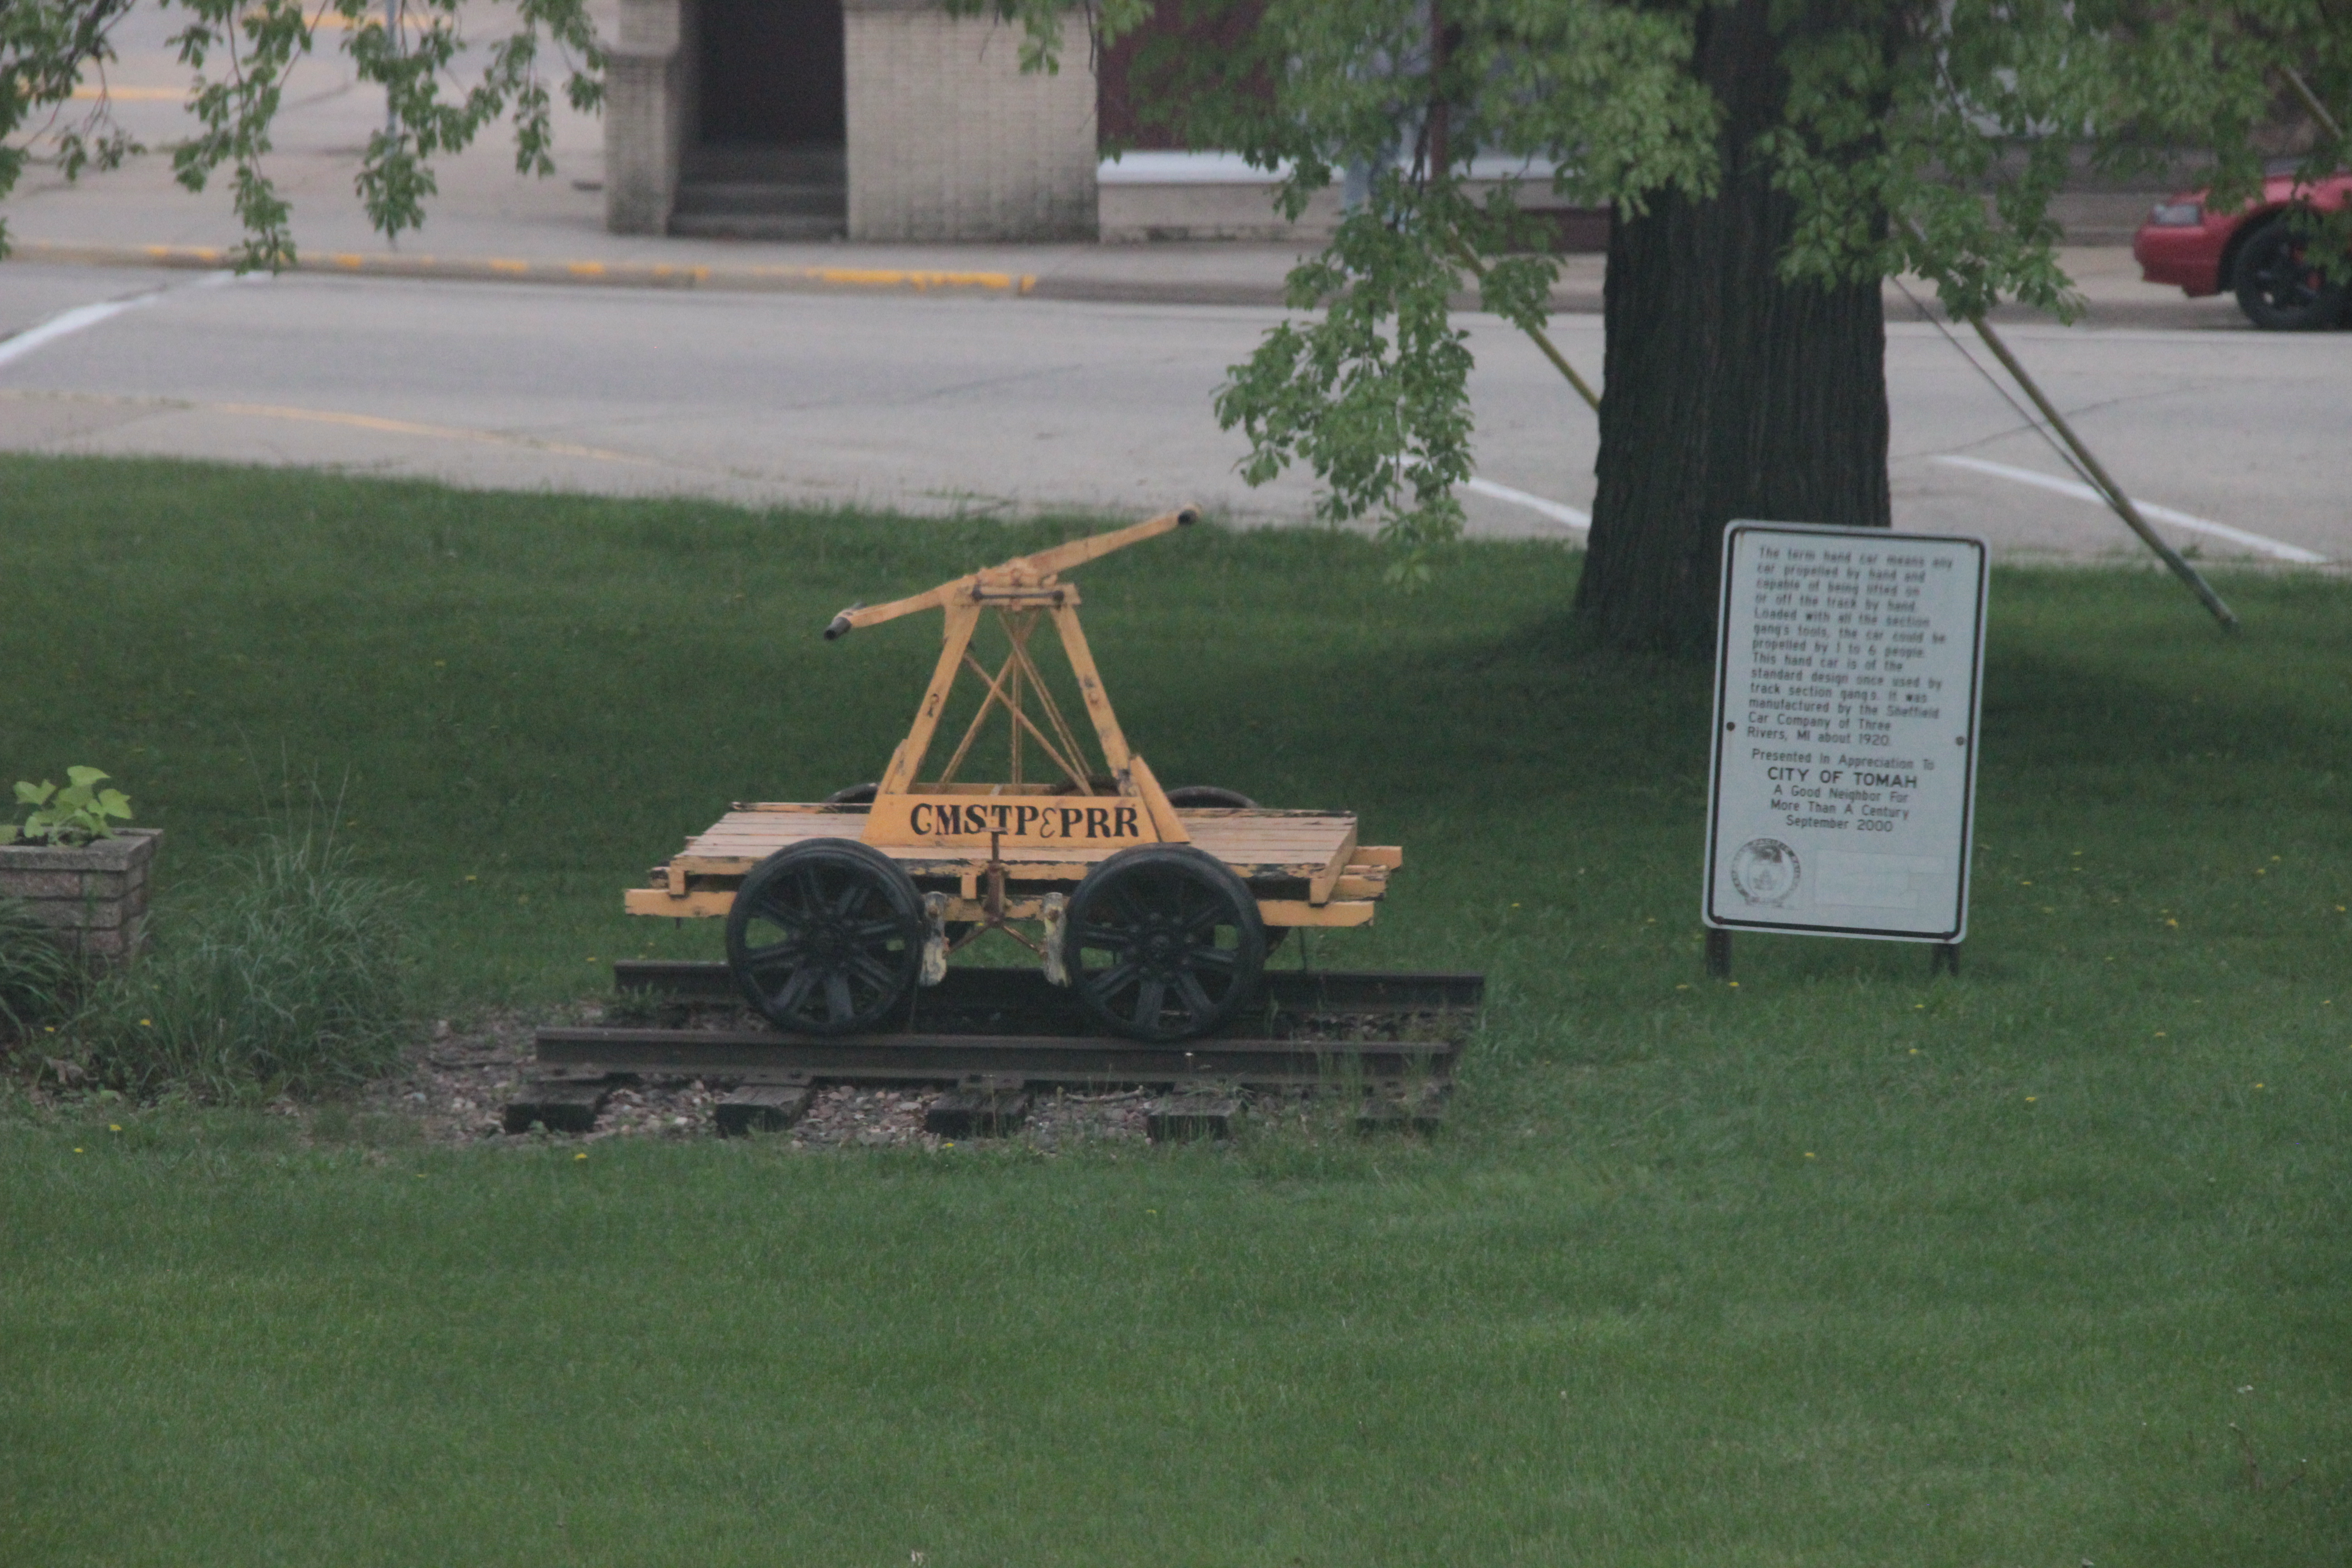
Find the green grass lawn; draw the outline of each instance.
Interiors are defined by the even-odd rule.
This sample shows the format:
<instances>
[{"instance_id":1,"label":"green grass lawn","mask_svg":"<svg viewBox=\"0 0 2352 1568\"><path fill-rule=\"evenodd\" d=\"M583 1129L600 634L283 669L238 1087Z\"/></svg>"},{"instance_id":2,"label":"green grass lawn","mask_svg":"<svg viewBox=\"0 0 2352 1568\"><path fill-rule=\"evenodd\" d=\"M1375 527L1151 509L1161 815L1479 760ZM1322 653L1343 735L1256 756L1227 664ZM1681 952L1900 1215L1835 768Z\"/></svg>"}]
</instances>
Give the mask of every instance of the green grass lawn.
<instances>
[{"instance_id":1,"label":"green grass lawn","mask_svg":"<svg viewBox=\"0 0 2352 1568\"><path fill-rule=\"evenodd\" d=\"M1087 625L1129 734L1166 782L1228 784L1275 805L1348 805L1408 861L1374 929L1317 938L1318 963L1485 969L1496 1001L1435 1146L1259 1131L1224 1148L806 1155L771 1143L298 1148L282 1118L173 1108L0 1115L0 1563L662 1563L1884 1564L2300 1567L2345 1561L2352 1532L2352 587L2308 576L2230 580L2248 634L2225 641L2168 580L2139 572L1996 574L1972 922L1963 976L1932 982L1915 946L1742 937L1736 988L1704 981L1697 951L1706 672L1578 653L1564 619L1578 557L1539 544L1465 547L1418 595L1386 588L1376 552L1342 536L1192 531L1086 568ZM624 920L618 892L735 798L803 798L879 772L936 651L928 619L822 643L825 618L1082 529L741 513L709 505L520 498L182 466L0 459L0 780L105 765L169 839L168 876L185 887L256 835L289 780L324 788L370 869L417 884L429 1005L541 1005L594 993L616 954L716 955L716 930Z\"/></svg>"}]
</instances>

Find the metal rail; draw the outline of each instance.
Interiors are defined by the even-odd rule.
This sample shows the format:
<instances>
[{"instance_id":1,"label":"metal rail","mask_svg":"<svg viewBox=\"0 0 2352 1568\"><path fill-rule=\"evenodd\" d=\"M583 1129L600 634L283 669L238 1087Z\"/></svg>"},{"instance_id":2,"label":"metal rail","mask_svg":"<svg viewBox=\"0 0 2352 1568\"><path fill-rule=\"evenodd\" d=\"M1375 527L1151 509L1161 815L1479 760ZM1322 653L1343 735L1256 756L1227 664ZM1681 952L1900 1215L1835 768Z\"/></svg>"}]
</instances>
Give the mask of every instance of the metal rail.
<instances>
[{"instance_id":1,"label":"metal rail","mask_svg":"<svg viewBox=\"0 0 2352 1568\"><path fill-rule=\"evenodd\" d=\"M1161 1045L1096 1035L1073 998L1030 969L956 968L909 1008L903 1032L828 1038L753 1029L691 1026L728 1022L709 1009L740 1009L743 1002L725 964L639 960L614 965L622 994L661 998L686 1010L679 1027L546 1027L536 1032L534 1065L502 1114L507 1131L591 1131L618 1079L691 1077L736 1087L715 1109L721 1135L793 1126L825 1083L940 1088L925 1116L926 1129L947 1138L1011 1131L1026 1113L1032 1090L1129 1089L1176 1091L1147 1109L1151 1138L1223 1136L1241 1103L1227 1090L1306 1089L1359 1096L1358 1131L1435 1131L1466 1027L1485 997L1482 974L1284 971L1265 974L1260 1003L1227 1034ZM1351 1037L1385 1031L1411 1038Z\"/></svg>"},{"instance_id":2,"label":"metal rail","mask_svg":"<svg viewBox=\"0 0 2352 1568\"><path fill-rule=\"evenodd\" d=\"M1213 1038L1163 1045L1096 1037L952 1034L906 1034L822 1039L766 1032L679 1029L544 1028L535 1037L541 1076L570 1079L646 1075L777 1082L811 1081L1083 1088L1228 1085L1265 1088L1373 1086L1449 1078L1460 1046L1446 1039L1396 1041Z\"/></svg>"},{"instance_id":3,"label":"metal rail","mask_svg":"<svg viewBox=\"0 0 2352 1568\"><path fill-rule=\"evenodd\" d=\"M1266 1030L1310 1017L1360 1016L1368 1018L1476 1013L1484 1002L1485 976L1477 973L1267 970L1261 980L1262 1008L1251 1010L1233 1026L1237 1035ZM940 985L918 991L909 1026L940 1032L1090 1033L1096 1028L1068 992L1047 984L1036 970L1025 968L954 967ZM684 1003L741 1006L743 996L724 963L675 961L622 961L614 965L616 989L624 994L656 996ZM976 1015L993 1016L993 1026L972 1026L959 1031L951 1021Z\"/></svg>"}]
</instances>

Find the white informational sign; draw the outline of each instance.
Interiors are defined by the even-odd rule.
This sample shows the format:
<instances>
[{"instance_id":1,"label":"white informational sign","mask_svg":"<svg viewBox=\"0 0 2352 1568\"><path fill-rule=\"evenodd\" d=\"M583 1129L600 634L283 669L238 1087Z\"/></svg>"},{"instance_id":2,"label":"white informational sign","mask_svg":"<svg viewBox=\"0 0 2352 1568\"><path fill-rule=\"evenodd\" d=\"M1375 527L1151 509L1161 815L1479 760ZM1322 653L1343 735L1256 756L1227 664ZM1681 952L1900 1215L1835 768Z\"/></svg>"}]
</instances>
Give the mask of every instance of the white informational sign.
<instances>
[{"instance_id":1,"label":"white informational sign","mask_svg":"<svg viewBox=\"0 0 2352 1568\"><path fill-rule=\"evenodd\" d=\"M1965 936L1987 570L1987 549L1981 539L1737 521L1725 531L1704 921L1711 927L1958 943Z\"/></svg>"}]
</instances>

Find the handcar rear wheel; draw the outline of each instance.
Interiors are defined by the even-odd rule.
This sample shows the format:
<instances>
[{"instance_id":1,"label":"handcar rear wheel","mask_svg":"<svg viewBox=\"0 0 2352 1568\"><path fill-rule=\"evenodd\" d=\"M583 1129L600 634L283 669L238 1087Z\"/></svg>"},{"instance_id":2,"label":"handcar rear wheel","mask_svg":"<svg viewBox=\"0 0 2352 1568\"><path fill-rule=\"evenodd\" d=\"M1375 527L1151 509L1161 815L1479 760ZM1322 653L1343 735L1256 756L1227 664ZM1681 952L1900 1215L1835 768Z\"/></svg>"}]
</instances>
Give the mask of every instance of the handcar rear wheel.
<instances>
[{"instance_id":1,"label":"handcar rear wheel","mask_svg":"<svg viewBox=\"0 0 2352 1568\"><path fill-rule=\"evenodd\" d=\"M1172 1041L1208 1034L1227 1022L1258 988L1266 949L1265 930L1250 889L1222 862L1195 847L1161 845L1128 848L1103 860L1084 879L1070 903L1066 952L1073 987L1088 1013L1113 1032L1140 1040Z\"/></svg>"},{"instance_id":2,"label":"handcar rear wheel","mask_svg":"<svg viewBox=\"0 0 2352 1568\"><path fill-rule=\"evenodd\" d=\"M779 1028L794 1033L830 1036L868 1031L879 1026L899 1007L919 975L923 931L920 900L908 874L887 857L854 839L814 839L792 846L768 858L743 878L727 921L727 952L730 969L748 1002Z\"/></svg>"},{"instance_id":3,"label":"handcar rear wheel","mask_svg":"<svg viewBox=\"0 0 2352 1568\"><path fill-rule=\"evenodd\" d=\"M1179 808L1207 808L1255 809L1258 804L1255 800L1239 792L1219 786L1204 785L1188 785L1168 790L1165 795L1171 805Z\"/></svg>"}]
</instances>

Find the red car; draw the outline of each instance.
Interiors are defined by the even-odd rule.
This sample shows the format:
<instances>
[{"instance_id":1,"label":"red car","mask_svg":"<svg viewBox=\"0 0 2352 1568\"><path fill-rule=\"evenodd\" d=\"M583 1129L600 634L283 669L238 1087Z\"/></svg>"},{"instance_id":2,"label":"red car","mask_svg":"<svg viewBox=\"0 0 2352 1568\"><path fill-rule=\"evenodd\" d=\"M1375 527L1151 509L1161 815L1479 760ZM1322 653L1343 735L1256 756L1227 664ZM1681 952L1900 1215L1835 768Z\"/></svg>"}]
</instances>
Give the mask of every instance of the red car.
<instances>
[{"instance_id":1,"label":"red car","mask_svg":"<svg viewBox=\"0 0 2352 1568\"><path fill-rule=\"evenodd\" d=\"M2309 330L2334 325L2347 314L2347 289L2329 279L2306 254L2305 241L2291 230L2289 209L2301 205L2323 214L2343 209L2352 193L2352 172L2340 172L2315 184L2298 184L2290 166L2274 165L2259 195L2232 212L2209 211L2200 192L2185 194L2156 205L2135 237L2133 251L2147 281L2178 286L2192 298L2234 289L2242 310L2256 327L2267 330Z\"/></svg>"}]
</instances>

